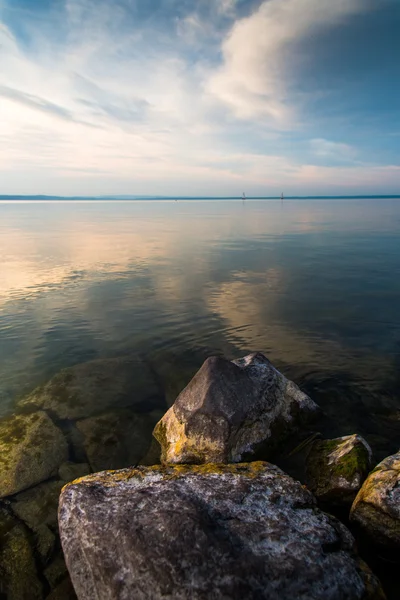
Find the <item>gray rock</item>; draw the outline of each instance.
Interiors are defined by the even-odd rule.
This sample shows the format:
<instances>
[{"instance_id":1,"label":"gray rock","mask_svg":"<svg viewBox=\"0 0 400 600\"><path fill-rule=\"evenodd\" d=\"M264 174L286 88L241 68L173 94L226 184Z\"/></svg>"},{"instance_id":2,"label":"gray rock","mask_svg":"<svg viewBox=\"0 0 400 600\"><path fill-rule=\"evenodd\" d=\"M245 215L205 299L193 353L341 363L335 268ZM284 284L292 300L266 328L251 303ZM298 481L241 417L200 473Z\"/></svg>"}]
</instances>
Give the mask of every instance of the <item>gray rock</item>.
<instances>
[{"instance_id":1,"label":"gray rock","mask_svg":"<svg viewBox=\"0 0 400 600\"><path fill-rule=\"evenodd\" d=\"M38 412L31 414L17 415L0 420L0 497L11 495L35 485L47 479L56 473L60 464L67 459L68 451L67 443L61 432L44 412Z\"/></svg>"},{"instance_id":2,"label":"gray rock","mask_svg":"<svg viewBox=\"0 0 400 600\"><path fill-rule=\"evenodd\" d=\"M26 527L8 513L5 509L0 507L0 597L9 600L42 600L42 586L38 577L31 545L29 532Z\"/></svg>"},{"instance_id":3,"label":"gray rock","mask_svg":"<svg viewBox=\"0 0 400 600\"><path fill-rule=\"evenodd\" d=\"M395 552L400 556L400 452L384 459L369 475L355 499L351 509L350 519L358 528L360 533L374 544Z\"/></svg>"},{"instance_id":4,"label":"gray rock","mask_svg":"<svg viewBox=\"0 0 400 600\"><path fill-rule=\"evenodd\" d=\"M318 411L318 406L292 382L288 380L274 368L264 355L257 353L232 362L220 357L209 357L195 376L154 429L154 435L161 445L163 463L179 463L238 462L254 457L268 458L276 447L283 442Z\"/></svg>"},{"instance_id":5,"label":"gray rock","mask_svg":"<svg viewBox=\"0 0 400 600\"><path fill-rule=\"evenodd\" d=\"M82 600L155 600L169 598L176 600L237 599L302 600L368 600L384 598L379 582L355 553L354 541L350 533L339 521L317 509L312 494L276 467L267 463L258 462L238 465L186 465L130 469L94 474L64 488L60 498L59 521L61 540L69 572L78 598Z\"/></svg>"},{"instance_id":6,"label":"gray rock","mask_svg":"<svg viewBox=\"0 0 400 600\"><path fill-rule=\"evenodd\" d=\"M76 463L68 461L62 464L59 469L58 474L61 480L67 483L84 476L90 473L91 469L88 463Z\"/></svg>"},{"instance_id":7,"label":"gray rock","mask_svg":"<svg viewBox=\"0 0 400 600\"><path fill-rule=\"evenodd\" d=\"M141 413L137 414L128 410L121 410L106 413L77 422L77 427L83 437L83 444L91 467L93 471L122 468L137 464L146 454L151 444L153 428L161 415L160 411L155 411L151 413Z\"/></svg>"},{"instance_id":8,"label":"gray rock","mask_svg":"<svg viewBox=\"0 0 400 600\"><path fill-rule=\"evenodd\" d=\"M49 411L59 419L81 419L111 409L131 406L135 406L136 410L149 410L153 408L160 407L163 401L163 394L155 380L152 370L146 363L136 357L130 356L112 359L100 359L77 365L62 371L53 378L45 385L38 388L19 402L18 407L38 407Z\"/></svg>"},{"instance_id":9,"label":"gray rock","mask_svg":"<svg viewBox=\"0 0 400 600\"><path fill-rule=\"evenodd\" d=\"M367 442L357 434L328 440L318 440L313 443L307 459L306 479L307 485L319 501L336 507L350 507L369 472L371 468L372 452Z\"/></svg>"}]
</instances>

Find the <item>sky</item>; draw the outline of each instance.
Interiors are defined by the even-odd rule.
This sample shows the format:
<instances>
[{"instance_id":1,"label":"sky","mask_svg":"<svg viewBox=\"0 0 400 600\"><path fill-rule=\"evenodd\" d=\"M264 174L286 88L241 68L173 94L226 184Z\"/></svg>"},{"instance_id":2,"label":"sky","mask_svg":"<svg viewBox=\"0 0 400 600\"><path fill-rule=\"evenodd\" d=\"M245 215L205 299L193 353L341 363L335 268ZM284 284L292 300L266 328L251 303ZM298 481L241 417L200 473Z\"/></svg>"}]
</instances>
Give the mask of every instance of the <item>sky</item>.
<instances>
[{"instance_id":1,"label":"sky","mask_svg":"<svg viewBox=\"0 0 400 600\"><path fill-rule=\"evenodd\" d=\"M242 195L286 195L395 194L400 192L400 0L184 0L0 0L0 194L109 195Z\"/></svg>"}]
</instances>

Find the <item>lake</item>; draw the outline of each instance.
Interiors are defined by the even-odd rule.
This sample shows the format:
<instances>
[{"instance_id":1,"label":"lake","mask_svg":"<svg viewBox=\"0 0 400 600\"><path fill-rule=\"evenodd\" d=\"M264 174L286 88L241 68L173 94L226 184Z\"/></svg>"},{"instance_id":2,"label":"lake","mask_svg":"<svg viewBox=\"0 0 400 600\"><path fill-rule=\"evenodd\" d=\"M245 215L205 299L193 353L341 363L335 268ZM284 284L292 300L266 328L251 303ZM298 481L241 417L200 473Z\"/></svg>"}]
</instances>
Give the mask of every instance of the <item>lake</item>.
<instances>
[{"instance_id":1,"label":"lake","mask_svg":"<svg viewBox=\"0 0 400 600\"><path fill-rule=\"evenodd\" d=\"M12 412L15 400L50 378L62 368L92 359L136 353L154 364L197 369L209 354L222 354L233 359L254 350L261 350L284 374L293 379L319 403L325 411L324 434L339 435L357 432L365 435L379 458L398 450L400 435L400 199L242 201L28 202L1 202L0 212L0 415Z\"/></svg>"}]
</instances>

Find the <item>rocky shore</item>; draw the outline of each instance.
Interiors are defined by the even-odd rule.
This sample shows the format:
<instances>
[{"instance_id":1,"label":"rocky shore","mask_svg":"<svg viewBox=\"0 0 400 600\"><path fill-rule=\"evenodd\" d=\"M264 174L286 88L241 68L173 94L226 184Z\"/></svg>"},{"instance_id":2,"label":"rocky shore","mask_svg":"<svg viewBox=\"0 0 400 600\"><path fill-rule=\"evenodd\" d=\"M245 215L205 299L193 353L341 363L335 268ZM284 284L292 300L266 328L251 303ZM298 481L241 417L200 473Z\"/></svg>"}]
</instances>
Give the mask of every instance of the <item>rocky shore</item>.
<instances>
[{"instance_id":1,"label":"rocky shore","mask_svg":"<svg viewBox=\"0 0 400 600\"><path fill-rule=\"evenodd\" d=\"M159 372L135 356L93 361L65 370L18 402L15 414L0 421L0 596L11 600L124 599L172 599L239 598L357 600L382 599L386 597L378 577L370 569L376 555L395 565L400 562L400 452L376 466L368 443L358 434L322 440L315 425L321 412L316 402L280 373L260 352L232 361L219 357L209 357L191 380L183 382L175 399L167 368ZM278 466L289 449L304 462L300 475L287 474Z\"/></svg>"}]
</instances>

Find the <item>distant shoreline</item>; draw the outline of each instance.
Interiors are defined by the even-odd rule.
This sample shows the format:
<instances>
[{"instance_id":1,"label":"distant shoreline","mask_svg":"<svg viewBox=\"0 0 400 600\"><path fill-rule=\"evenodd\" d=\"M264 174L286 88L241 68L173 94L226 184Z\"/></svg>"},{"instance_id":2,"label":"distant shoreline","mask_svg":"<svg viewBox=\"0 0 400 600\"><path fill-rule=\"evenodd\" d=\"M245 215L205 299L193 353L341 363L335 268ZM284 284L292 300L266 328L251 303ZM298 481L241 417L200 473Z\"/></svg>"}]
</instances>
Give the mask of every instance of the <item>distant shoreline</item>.
<instances>
[{"instance_id":1,"label":"distant shoreline","mask_svg":"<svg viewBox=\"0 0 400 600\"><path fill-rule=\"evenodd\" d=\"M144 196L124 196L120 195L94 196L59 196L37 195L0 195L0 202L3 201L153 201L167 201L216 200L240 200L244 201L253 200L281 200L280 196L249 196L244 199L240 196ZM283 201L290 200L321 200L366 199L400 199L400 195L353 195L331 196L286 196Z\"/></svg>"}]
</instances>

